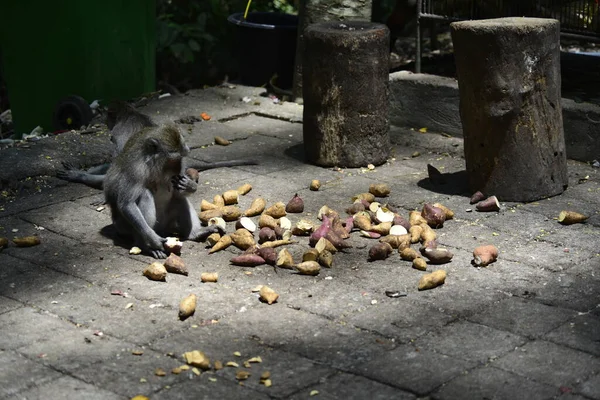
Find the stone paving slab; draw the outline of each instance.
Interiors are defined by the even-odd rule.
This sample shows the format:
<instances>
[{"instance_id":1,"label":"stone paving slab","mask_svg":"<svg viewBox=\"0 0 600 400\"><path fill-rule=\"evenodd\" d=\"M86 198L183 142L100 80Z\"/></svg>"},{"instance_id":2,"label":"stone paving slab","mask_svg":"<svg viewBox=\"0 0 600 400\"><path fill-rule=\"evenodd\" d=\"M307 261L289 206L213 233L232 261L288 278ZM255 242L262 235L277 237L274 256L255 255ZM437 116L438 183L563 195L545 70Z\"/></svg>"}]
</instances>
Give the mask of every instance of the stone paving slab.
<instances>
[{"instance_id":1,"label":"stone paving slab","mask_svg":"<svg viewBox=\"0 0 600 400\"><path fill-rule=\"evenodd\" d=\"M60 372L42 365L38 362L29 360L22 355L14 351L0 350L0 398L5 399L13 398L19 393L24 391L29 388L62 378Z\"/></svg>"},{"instance_id":2,"label":"stone paving slab","mask_svg":"<svg viewBox=\"0 0 600 400\"><path fill-rule=\"evenodd\" d=\"M19 393L19 398L30 399L62 399L71 398L75 396L81 398L93 400L117 400L122 398L121 396L108 390L100 388L69 376L63 376L53 381L39 385Z\"/></svg>"},{"instance_id":3,"label":"stone paving slab","mask_svg":"<svg viewBox=\"0 0 600 400\"><path fill-rule=\"evenodd\" d=\"M578 315L558 328L548 333L545 338L556 343L563 344L576 349L588 352L600 357L600 317L585 313Z\"/></svg>"},{"instance_id":4,"label":"stone paving slab","mask_svg":"<svg viewBox=\"0 0 600 400\"><path fill-rule=\"evenodd\" d=\"M534 301L517 297L510 297L492 305L478 314L471 316L469 320L529 338L539 338L570 320L578 314L575 311L553 307L538 303Z\"/></svg>"},{"instance_id":5,"label":"stone paving slab","mask_svg":"<svg viewBox=\"0 0 600 400\"><path fill-rule=\"evenodd\" d=\"M461 398L467 394L470 398L487 399L505 399L507 400L516 398L537 399L549 399L559 395L561 393L556 388L529 380L518 375L489 366L486 366L472 370L465 374L458 377L444 385L435 393L433 397L440 400Z\"/></svg>"},{"instance_id":6,"label":"stone paving slab","mask_svg":"<svg viewBox=\"0 0 600 400\"><path fill-rule=\"evenodd\" d=\"M389 197L380 199L407 217L410 210L420 210L425 202L441 202L455 210L455 218L436 231L440 242L455 254L451 263L428 267L428 271L443 269L449 274L443 287L419 292L416 285L422 275L394 252L386 261L367 262L367 251L374 241L352 233L351 248L335 255L333 267L312 278L265 265L253 268L230 266L229 259L242 251L233 247L208 256L205 243L185 242L182 254L190 275L169 275L166 282L153 282L142 276L142 269L154 260L144 255L129 255L129 245L111 234L109 209L98 210L101 192L50 177L62 158L89 165L102 162L104 149L94 158L82 155L92 146L85 140L77 150L75 136L43 162L33 179L15 178L24 188L0 198L0 237L39 235L42 244L29 248L7 247L0 254L0 398L35 398L47 393L56 397L129 398L140 393L153 398L333 398L527 398L598 399L600 368L598 340L600 313L600 260L597 246L600 229L599 171L581 163L569 161L570 186L563 195L527 204L503 203L499 213L478 213L470 206L461 139L392 126L391 159L376 168L321 168L304 162L300 106L263 97L261 89L237 87L206 89L156 101L141 109L162 123L207 112L213 119L182 125L193 148L192 157L205 162L241 158L257 158L260 165L218 169L201 173L198 191L190 197L193 205L248 182L254 189L239 201L243 210L259 195L270 203L289 200L296 192L305 200L305 212L288 216L294 223L303 217L317 223L316 214L325 203L343 214L355 194L366 191L372 182L386 182L393 189ZM229 367L217 372L171 374L172 368L183 364L182 352L200 349L214 359L239 362L258 355L263 362L250 365L251 378L241 383L234 377L238 368ZM471 266L473 247L491 242L500 248L499 260L485 269ZM555 220L562 209L577 209L591 215L586 224L562 226ZM195 316L180 322L177 317L179 300L190 293L199 295ZM275 305L260 303L255 287L267 284L281 295ZM427 177L427 163L445 172L446 184L432 184ZM308 238L300 236L289 249L297 261L308 247ZM35 164L36 155L49 149L19 152L23 163ZM218 272L219 283L202 284L201 272ZM271 372L273 387L267 388L257 379L264 370ZM228 147L212 144L216 135L234 140ZM316 193L307 188L313 178L324 184ZM385 291L406 292L406 297L389 298ZM100 136L94 146L110 148ZM154 375L157 368L165 370L166 377ZM47 138L30 146L43 146Z\"/></svg>"},{"instance_id":7,"label":"stone paving slab","mask_svg":"<svg viewBox=\"0 0 600 400\"><path fill-rule=\"evenodd\" d=\"M512 350L516 347L525 343L526 339L508 332L495 329L486 326L465 321L458 321L454 323L446 325L437 332L422 337L415 341L415 345L421 348L435 351L435 352L463 359L477 361L482 364L486 362L500 357Z\"/></svg>"},{"instance_id":8,"label":"stone paving slab","mask_svg":"<svg viewBox=\"0 0 600 400\"><path fill-rule=\"evenodd\" d=\"M415 395L409 393L396 388L355 375L344 373L336 373L338 374L321 379L319 384L312 386L310 391L306 390L298 392L289 398L292 400L306 399L310 396L310 392L314 390L318 391L318 398L332 400L340 398L358 400L363 399L366 393L370 393L369 398L376 400L385 400L391 398L401 400L416 399Z\"/></svg>"},{"instance_id":9,"label":"stone paving slab","mask_svg":"<svg viewBox=\"0 0 600 400\"><path fill-rule=\"evenodd\" d=\"M493 365L497 367L532 379L536 381L557 387L561 386L572 387L586 380L600 371L600 361L597 357L548 342L539 340L530 342L495 361Z\"/></svg>"},{"instance_id":10,"label":"stone paving slab","mask_svg":"<svg viewBox=\"0 0 600 400\"><path fill-rule=\"evenodd\" d=\"M258 337L254 332L246 331L241 332L230 324L219 323L190 329L152 343L149 347L171 353L181 361L180 355L187 351L198 350L205 352L212 362L219 360L225 365L230 362L236 363L240 367L228 366L207 376L213 376L219 380L236 381L235 375L237 371L242 370L250 372L250 378L243 382L244 387L278 398L287 398L293 393L316 384L323 378L333 374L334 370L324 365L320 365L304 357L277 349L271 348L262 337ZM259 383L259 376L266 371L270 371L273 386L269 389ZM243 362L255 357L260 357L261 363L251 363L249 368L244 366Z\"/></svg>"}]
</instances>

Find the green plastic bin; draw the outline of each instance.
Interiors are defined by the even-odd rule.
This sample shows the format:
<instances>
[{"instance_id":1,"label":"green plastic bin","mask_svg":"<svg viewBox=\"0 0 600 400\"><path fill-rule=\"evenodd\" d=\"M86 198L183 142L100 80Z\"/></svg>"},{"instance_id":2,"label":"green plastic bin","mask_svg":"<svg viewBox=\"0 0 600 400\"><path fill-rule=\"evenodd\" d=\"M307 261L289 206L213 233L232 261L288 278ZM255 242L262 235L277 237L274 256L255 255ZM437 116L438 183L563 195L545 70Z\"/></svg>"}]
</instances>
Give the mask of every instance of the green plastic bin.
<instances>
[{"instance_id":1,"label":"green plastic bin","mask_svg":"<svg viewBox=\"0 0 600 400\"><path fill-rule=\"evenodd\" d=\"M40 124L46 131L53 131L53 112L60 100L70 95L79 95L89 102L96 100L128 99L155 90L155 0L105 0L99 1L77 0L1 0L0 5L0 45L2 56L3 75L6 82L16 134L27 133Z\"/></svg>"}]
</instances>

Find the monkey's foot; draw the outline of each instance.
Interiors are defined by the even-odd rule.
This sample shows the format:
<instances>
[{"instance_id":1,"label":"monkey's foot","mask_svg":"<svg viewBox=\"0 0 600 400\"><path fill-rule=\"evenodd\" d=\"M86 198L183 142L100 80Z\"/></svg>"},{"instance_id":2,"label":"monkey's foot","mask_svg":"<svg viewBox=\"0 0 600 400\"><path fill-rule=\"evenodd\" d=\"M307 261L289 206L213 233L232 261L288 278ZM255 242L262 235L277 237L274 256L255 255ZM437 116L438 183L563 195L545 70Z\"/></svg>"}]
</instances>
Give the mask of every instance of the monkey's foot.
<instances>
[{"instance_id":1,"label":"monkey's foot","mask_svg":"<svg viewBox=\"0 0 600 400\"><path fill-rule=\"evenodd\" d=\"M160 250L149 250L150 255L153 257L157 259L165 259L167 258L167 254L164 251Z\"/></svg>"},{"instance_id":2,"label":"monkey's foot","mask_svg":"<svg viewBox=\"0 0 600 400\"><path fill-rule=\"evenodd\" d=\"M195 235L191 235L189 239L191 240L203 242L208 238L211 234L216 233L223 235L227 232L219 226L215 225L212 225L205 228L201 231L199 232Z\"/></svg>"}]
</instances>

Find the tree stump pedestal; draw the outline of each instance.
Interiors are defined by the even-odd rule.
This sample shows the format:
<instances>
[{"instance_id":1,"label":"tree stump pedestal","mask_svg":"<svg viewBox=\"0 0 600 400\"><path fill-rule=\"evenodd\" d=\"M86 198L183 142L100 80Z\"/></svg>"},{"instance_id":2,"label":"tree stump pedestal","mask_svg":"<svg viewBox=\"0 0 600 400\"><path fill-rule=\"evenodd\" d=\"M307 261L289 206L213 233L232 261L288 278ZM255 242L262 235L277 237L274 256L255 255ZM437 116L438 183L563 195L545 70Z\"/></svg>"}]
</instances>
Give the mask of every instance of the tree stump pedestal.
<instances>
[{"instance_id":1,"label":"tree stump pedestal","mask_svg":"<svg viewBox=\"0 0 600 400\"><path fill-rule=\"evenodd\" d=\"M304 101L303 130L305 153L309 162L322 166L359 167L370 164L379 165L387 160L390 150L389 125L389 31L385 25L360 21L324 22L308 26L304 33L303 74L303 97Z\"/></svg>"},{"instance_id":2,"label":"tree stump pedestal","mask_svg":"<svg viewBox=\"0 0 600 400\"><path fill-rule=\"evenodd\" d=\"M471 189L493 195L504 201L529 202L559 194L565 190L568 183L561 103L561 77L560 73L559 22L551 19L525 18L501 18L497 19L456 22L451 25L460 96L460 113L463 127L466 166Z\"/></svg>"}]
</instances>

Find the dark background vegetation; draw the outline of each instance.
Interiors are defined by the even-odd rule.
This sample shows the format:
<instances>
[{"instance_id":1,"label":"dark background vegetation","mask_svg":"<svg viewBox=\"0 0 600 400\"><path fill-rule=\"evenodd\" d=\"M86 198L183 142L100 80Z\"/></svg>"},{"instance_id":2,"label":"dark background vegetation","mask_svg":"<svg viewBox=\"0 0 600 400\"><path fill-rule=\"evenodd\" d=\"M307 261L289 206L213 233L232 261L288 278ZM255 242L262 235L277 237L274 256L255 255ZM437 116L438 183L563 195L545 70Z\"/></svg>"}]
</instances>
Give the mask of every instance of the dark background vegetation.
<instances>
[{"instance_id":1,"label":"dark background vegetation","mask_svg":"<svg viewBox=\"0 0 600 400\"><path fill-rule=\"evenodd\" d=\"M234 29L227 19L230 14L245 11L247 0L157 0L157 34L156 38L157 54L157 81L172 85L183 91L188 89L217 84L227 76L234 79L236 72L234 48ZM296 8L292 0L253 0L250 11L269 11L295 13Z\"/></svg>"},{"instance_id":2,"label":"dark background vegetation","mask_svg":"<svg viewBox=\"0 0 600 400\"><path fill-rule=\"evenodd\" d=\"M248 0L157 0L156 49L156 70L158 87L168 86L182 91L218 84L227 78L235 80L237 72L234 38L235 31L227 19L230 14L244 11ZM253 0L249 11L269 11L296 14L298 0ZM382 23L395 4L395 0L374 1L374 19ZM2 78L2 72L0 67L0 112L10 108L5 84Z\"/></svg>"}]
</instances>

